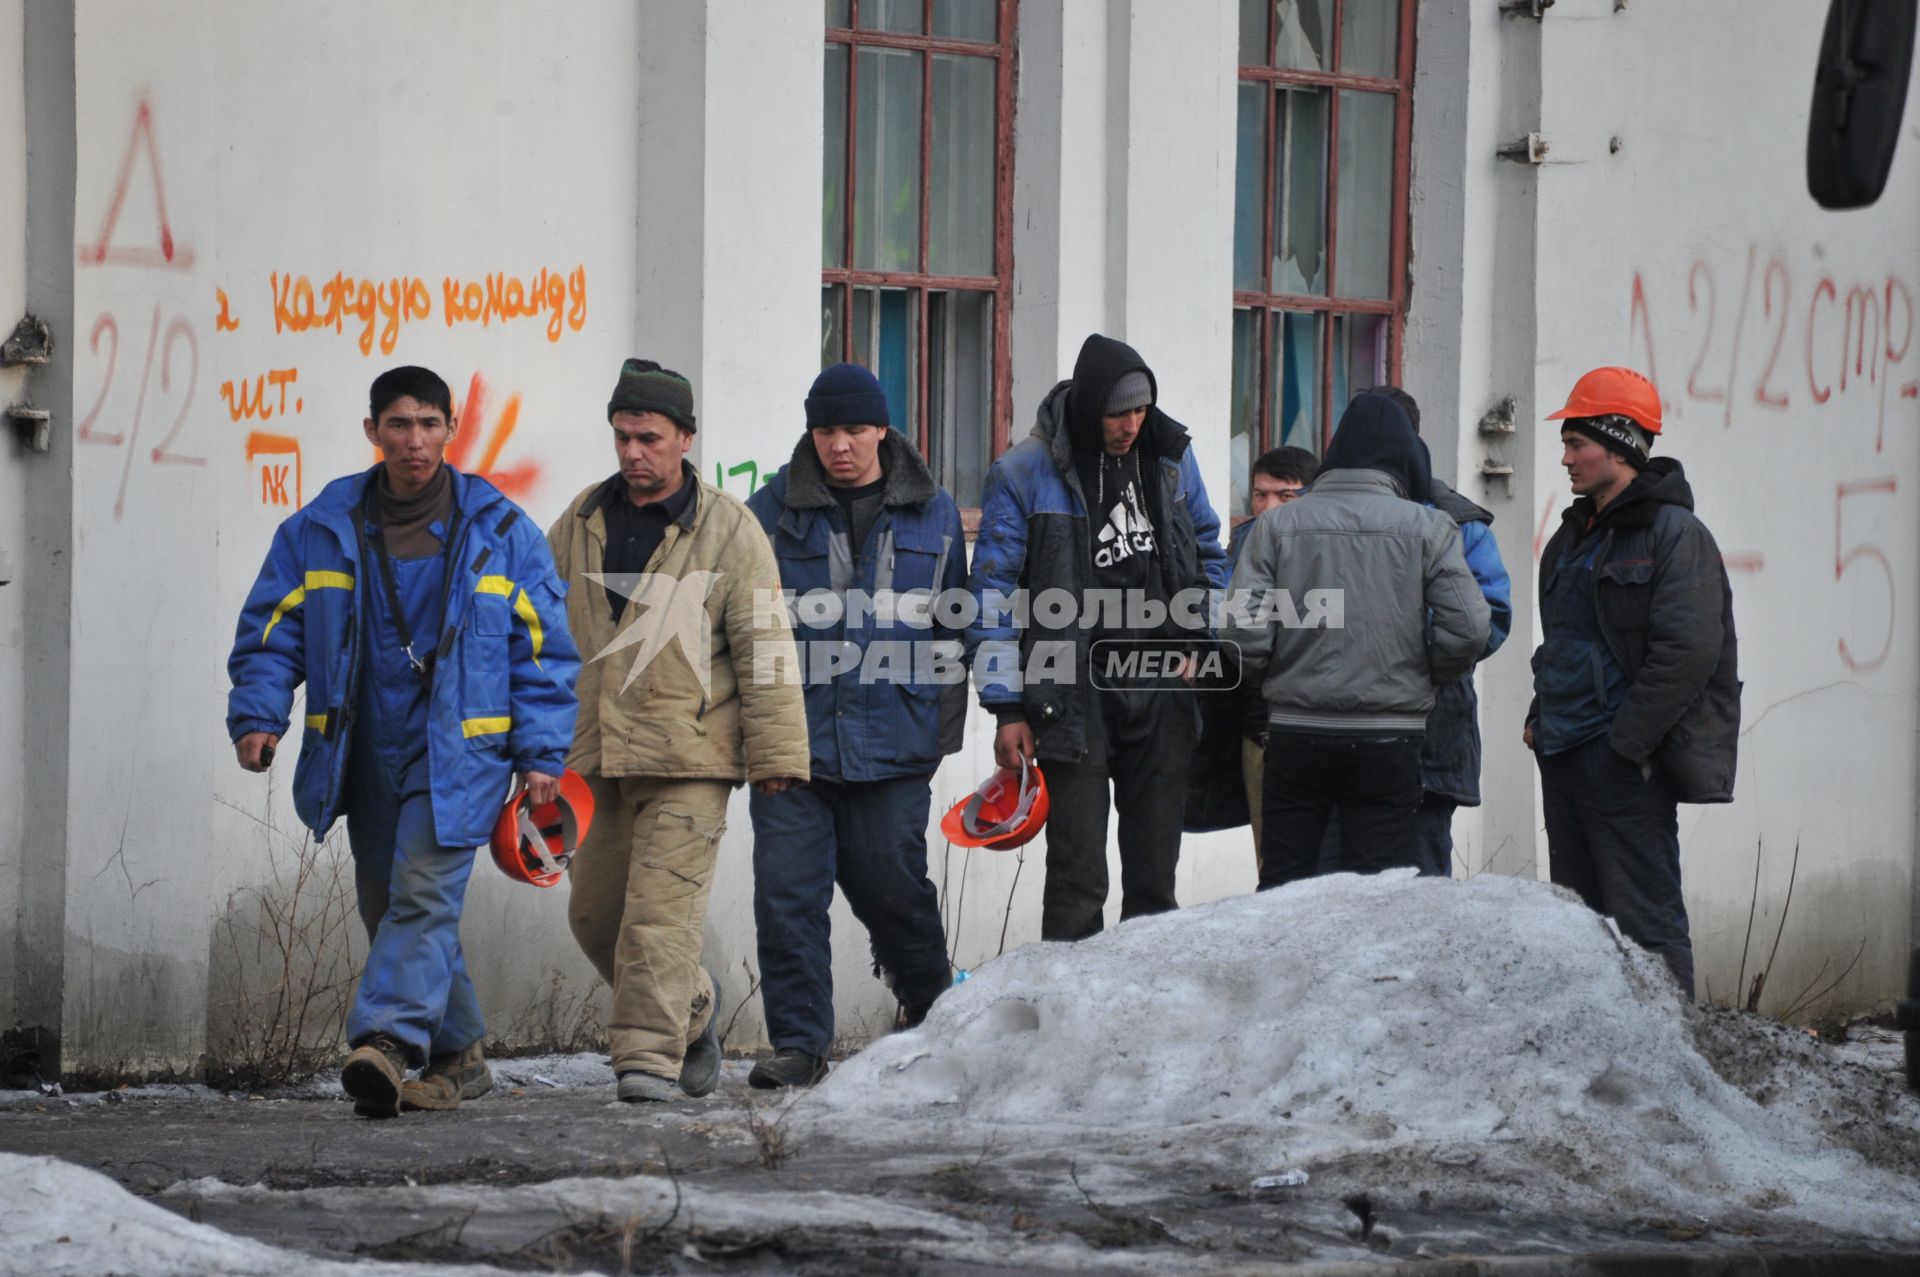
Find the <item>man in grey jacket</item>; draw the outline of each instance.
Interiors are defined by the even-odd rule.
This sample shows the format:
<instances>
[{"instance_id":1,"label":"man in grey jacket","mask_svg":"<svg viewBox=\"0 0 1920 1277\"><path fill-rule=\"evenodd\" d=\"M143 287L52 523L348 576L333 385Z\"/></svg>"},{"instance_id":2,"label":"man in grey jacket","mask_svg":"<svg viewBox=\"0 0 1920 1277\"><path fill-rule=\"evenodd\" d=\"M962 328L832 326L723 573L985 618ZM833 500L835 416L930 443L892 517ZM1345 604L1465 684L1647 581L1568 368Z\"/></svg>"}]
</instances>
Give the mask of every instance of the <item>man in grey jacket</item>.
<instances>
[{"instance_id":1,"label":"man in grey jacket","mask_svg":"<svg viewBox=\"0 0 1920 1277\"><path fill-rule=\"evenodd\" d=\"M1413 822L1422 797L1420 758L1425 724L1438 688L1470 673L1489 636L1490 610L1464 559L1454 521L1427 506L1431 483L1428 457L1400 408L1385 396L1367 393L1349 405L1309 494L1259 517L1232 578L1220 634L1237 642L1250 677L1263 670L1269 727L1265 760L1261 889L1314 875L1325 828L1337 808L1341 832L1340 869L1369 872L1417 863Z\"/></svg>"}]
</instances>

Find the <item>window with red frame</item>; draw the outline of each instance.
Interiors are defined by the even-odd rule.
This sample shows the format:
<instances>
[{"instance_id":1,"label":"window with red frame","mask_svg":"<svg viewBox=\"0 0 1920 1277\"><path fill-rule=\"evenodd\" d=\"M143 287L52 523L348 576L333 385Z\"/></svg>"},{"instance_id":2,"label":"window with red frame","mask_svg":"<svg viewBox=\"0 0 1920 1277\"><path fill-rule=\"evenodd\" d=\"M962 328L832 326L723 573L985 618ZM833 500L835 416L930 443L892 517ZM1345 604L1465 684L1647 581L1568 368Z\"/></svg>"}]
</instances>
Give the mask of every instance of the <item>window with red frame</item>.
<instances>
[{"instance_id":1,"label":"window with red frame","mask_svg":"<svg viewBox=\"0 0 1920 1277\"><path fill-rule=\"evenodd\" d=\"M1233 509L1249 509L1251 463L1264 450L1290 444L1320 454L1351 392L1399 380L1406 297L1407 214L1415 0L1240 0L1232 389Z\"/></svg>"},{"instance_id":2,"label":"window with red frame","mask_svg":"<svg viewBox=\"0 0 1920 1277\"><path fill-rule=\"evenodd\" d=\"M886 391L892 424L918 445L939 480L964 507L977 507L986 470L1006 445L1010 423L1008 332L1011 301L1011 199L1015 0L826 0L826 145L823 181L822 366L847 359L872 369Z\"/></svg>"}]
</instances>

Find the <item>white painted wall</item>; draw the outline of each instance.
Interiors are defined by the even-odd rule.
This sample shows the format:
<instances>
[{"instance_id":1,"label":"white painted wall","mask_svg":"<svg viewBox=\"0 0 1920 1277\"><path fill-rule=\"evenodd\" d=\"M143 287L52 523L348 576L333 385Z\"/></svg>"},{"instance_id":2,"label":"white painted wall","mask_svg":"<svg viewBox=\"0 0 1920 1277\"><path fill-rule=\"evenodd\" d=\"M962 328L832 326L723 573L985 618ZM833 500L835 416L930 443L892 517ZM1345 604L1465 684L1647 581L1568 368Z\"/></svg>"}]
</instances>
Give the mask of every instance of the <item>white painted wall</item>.
<instances>
[{"instance_id":1,"label":"white painted wall","mask_svg":"<svg viewBox=\"0 0 1920 1277\"><path fill-rule=\"evenodd\" d=\"M104 442L76 443L65 1025L69 1068L188 1066L203 1046L210 933L230 893L268 878L260 818L293 830L285 764L270 785L236 770L221 731L231 624L279 517L271 435L298 440L301 496L371 459L358 429L371 376L399 361L438 367L467 408L465 432L542 523L610 468L603 404L622 357L649 354L690 375L698 397L700 470L738 496L790 454L816 367L821 54L816 6L595 0L546 9L536 24L507 0L287 7L204 0L169 7L164 24L135 0L79 0L76 45L78 111L73 409ZM1914 349L1840 377L1840 333L1854 284L1903 302L1916 285L1917 144L1909 133L1886 200L1867 214L1822 214L1802 193L1800 150L1819 8L1786 0L1665 6L1562 0L1540 24L1467 0L1426 0L1421 9L1407 382L1424 403L1439 471L1489 507L1523 607L1507 649L1482 670L1488 805L1458 823L1469 866L1529 874L1544 862L1531 762L1513 740L1530 688L1532 553L1546 502L1564 498L1545 415L1587 365L1650 361L1672 405L1664 448L1688 463L1704 517L1745 566L1736 578L1749 722L1736 805L1682 811L1701 977L1724 995L1737 972L1756 841L1766 832L1757 932L1771 941L1793 839L1805 845L1769 1006L1868 950L1837 999L1883 1001L1898 981L1913 889L1915 471ZM1059 5L1022 5L1015 186L1014 437L1091 330L1133 341L1153 364L1218 501L1226 495L1236 6L1129 0ZM466 928L477 978L497 1031L573 1014L593 990L565 928L562 895L513 890L481 867ZM1036 937L1043 854L949 853L934 833L930 855L960 966ZM432 310L360 348L361 326L276 332L274 276L333 277L421 280ZM742 795L723 845L706 949L731 1020L754 971L749 832ZM550 335L545 316L448 325L443 280L582 273L586 313ZM0 321L10 326L23 294L21 136L0 125ZM835 907L842 1033L862 1037L891 1014L856 925ZM1178 887L1188 903L1252 888L1252 856L1242 831L1189 840ZM1488 452L1473 423L1507 394L1519 405L1513 495L1472 476ZM964 749L935 778L935 816L991 770L991 719L975 713ZM19 593L0 586L0 724L20 721ZM1538 170L1493 158L1495 145L1534 128L1550 136L1554 162ZM286 397L236 421L227 396L291 368ZM13 533L26 469L0 459L0 545ZM19 804L0 801L0 883L15 884ZM22 786L22 732L0 733L0 798ZM19 62L21 0L0 0L0 65ZM92 260L130 152L133 161L104 262ZM739 1009L734 1044L759 1040L758 1002ZM1727 31L1769 30L1726 57ZM1631 322L1636 271L1652 322ZM1762 370L1785 408L1753 399Z\"/></svg>"},{"instance_id":2,"label":"white painted wall","mask_svg":"<svg viewBox=\"0 0 1920 1277\"><path fill-rule=\"evenodd\" d=\"M17 897L24 825L25 689L26 658L21 575L27 568L25 549L25 489L31 465L8 432L0 435L0 583L0 641L0 1013L10 1025L15 1004ZM0 2L0 341L26 309L26 105L23 70L24 0ZM24 369L0 369L0 408L21 398L26 384Z\"/></svg>"}]
</instances>

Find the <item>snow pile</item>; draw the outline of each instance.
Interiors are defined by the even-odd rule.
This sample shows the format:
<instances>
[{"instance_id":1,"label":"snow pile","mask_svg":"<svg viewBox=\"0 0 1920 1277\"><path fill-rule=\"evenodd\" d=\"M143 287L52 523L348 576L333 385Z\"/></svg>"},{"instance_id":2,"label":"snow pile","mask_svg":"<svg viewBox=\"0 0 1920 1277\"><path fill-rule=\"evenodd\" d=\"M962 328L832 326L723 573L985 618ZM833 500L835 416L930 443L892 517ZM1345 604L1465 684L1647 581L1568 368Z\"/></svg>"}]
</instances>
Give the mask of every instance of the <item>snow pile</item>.
<instances>
[{"instance_id":1,"label":"snow pile","mask_svg":"<svg viewBox=\"0 0 1920 1277\"><path fill-rule=\"evenodd\" d=\"M1315 1192L1367 1187L1421 1194L1432 1206L1557 1211L1656 1219L1686 1213L1727 1223L1798 1218L1842 1233L1920 1239L1920 1186L1906 1157L1876 1156L1882 1145L1822 1120L1821 1113L1877 1111L1891 1148L1920 1136L1920 1104L1871 1072L1843 1062L1797 1065L1792 1103L1735 1057L1777 1051L1761 1025L1711 1024L1682 1002L1662 966L1565 893L1542 884L1486 875L1464 884L1396 873L1369 878L1341 875L1131 923L1079 944L1031 944L984 966L940 1001L921 1030L885 1038L840 1068L790 1115L797 1133L863 1142L1014 1149L1024 1160L1100 1150L1131 1164L1139 1196L1170 1191L1185 1170L1239 1182L1291 1166L1310 1170Z\"/></svg>"},{"instance_id":2,"label":"snow pile","mask_svg":"<svg viewBox=\"0 0 1920 1277\"><path fill-rule=\"evenodd\" d=\"M331 1262L239 1237L181 1217L132 1195L100 1174L50 1158L30 1158L0 1152L0 1238L0 1273L53 1277L134 1272L146 1277L228 1274L267 1277L451 1277L500 1273L493 1268Z\"/></svg>"}]
</instances>

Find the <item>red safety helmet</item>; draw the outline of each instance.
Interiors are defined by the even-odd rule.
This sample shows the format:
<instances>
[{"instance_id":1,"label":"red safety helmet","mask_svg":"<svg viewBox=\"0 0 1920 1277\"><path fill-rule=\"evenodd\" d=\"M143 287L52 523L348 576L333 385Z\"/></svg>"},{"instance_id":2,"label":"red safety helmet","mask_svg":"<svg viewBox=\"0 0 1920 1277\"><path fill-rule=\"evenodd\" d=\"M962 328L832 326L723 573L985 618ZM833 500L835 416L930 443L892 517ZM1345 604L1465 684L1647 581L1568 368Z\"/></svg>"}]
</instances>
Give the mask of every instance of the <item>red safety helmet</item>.
<instances>
[{"instance_id":1,"label":"red safety helmet","mask_svg":"<svg viewBox=\"0 0 1920 1277\"><path fill-rule=\"evenodd\" d=\"M569 768L561 774L559 795L555 802L529 806L525 789L516 792L503 807L489 843L494 861L510 879L544 888L559 885L569 861L587 835L595 808L590 788L579 774Z\"/></svg>"},{"instance_id":2,"label":"red safety helmet","mask_svg":"<svg viewBox=\"0 0 1920 1277\"><path fill-rule=\"evenodd\" d=\"M1548 415L1547 420L1601 416L1615 414L1627 417L1652 434L1659 435L1662 429L1661 401L1655 385L1642 374L1624 367L1610 366L1593 369L1578 379L1564 408Z\"/></svg>"},{"instance_id":3,"label":"red safety helmet","mask_svg":"<svg viewBox=\"0 0 1920 1277\"><path fill-rule=\"evenodd\" d=\"M1050 802L1044 777L1038 764L1023 758L1020 768L1001 767L969 797L955 804L942 819L941 830L950 843L962 846L1006 850L1021 847L1038 834L1048 818Z\"/></svg>"}]
</instances>

